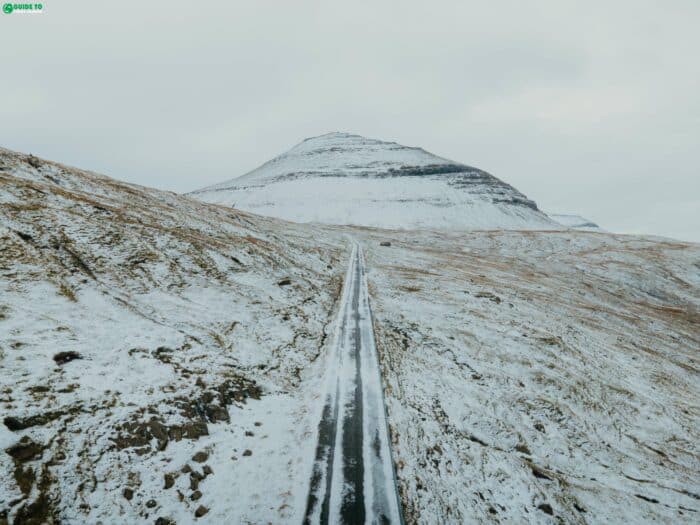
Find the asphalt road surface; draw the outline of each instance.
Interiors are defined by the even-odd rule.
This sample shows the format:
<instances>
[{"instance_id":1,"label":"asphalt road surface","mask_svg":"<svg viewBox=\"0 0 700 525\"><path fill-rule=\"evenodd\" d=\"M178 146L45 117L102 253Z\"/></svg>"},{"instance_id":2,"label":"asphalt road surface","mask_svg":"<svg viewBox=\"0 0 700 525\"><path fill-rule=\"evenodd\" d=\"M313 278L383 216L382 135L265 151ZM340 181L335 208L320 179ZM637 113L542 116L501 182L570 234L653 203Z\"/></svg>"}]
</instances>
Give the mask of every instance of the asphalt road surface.
<instances>
[{"instance_id":1,"label":"asphalt road surface","mask_svg":"<svg viewBox=\"0 0 700 525\"><path fill-rule=\"evenodd\" d=\"M304 523L311 524L375 524L402 523L388 436L381 383L375 347L364 262L361 247L356 244L353 248L345 280L334 340L330 355L326 398L318 432L318 442Z\"/></svg>"}]
</instances>

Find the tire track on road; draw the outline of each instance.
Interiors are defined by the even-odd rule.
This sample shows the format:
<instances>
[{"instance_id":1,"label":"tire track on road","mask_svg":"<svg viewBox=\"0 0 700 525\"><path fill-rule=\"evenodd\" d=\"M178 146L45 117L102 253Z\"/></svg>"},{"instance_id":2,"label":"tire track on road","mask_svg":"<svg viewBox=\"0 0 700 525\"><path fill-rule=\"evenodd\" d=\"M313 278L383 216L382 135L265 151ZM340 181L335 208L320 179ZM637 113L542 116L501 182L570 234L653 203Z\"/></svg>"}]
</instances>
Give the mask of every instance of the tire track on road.
<instances>
[{"instance_id":1,"label":"tire track on road","mask_svg":"<svg viewBox=\"0 0 700 525\"><path fill-rule=\"evenodd\" d=\"M327 391L318 432L318 439L304 523L309 524L341 523L346 524L375 524L402 523L388 436L382 389L374 339L364 260L360 245L354 244L345 280L334 340L329 357Z\"/></svg>"}]
</instances>

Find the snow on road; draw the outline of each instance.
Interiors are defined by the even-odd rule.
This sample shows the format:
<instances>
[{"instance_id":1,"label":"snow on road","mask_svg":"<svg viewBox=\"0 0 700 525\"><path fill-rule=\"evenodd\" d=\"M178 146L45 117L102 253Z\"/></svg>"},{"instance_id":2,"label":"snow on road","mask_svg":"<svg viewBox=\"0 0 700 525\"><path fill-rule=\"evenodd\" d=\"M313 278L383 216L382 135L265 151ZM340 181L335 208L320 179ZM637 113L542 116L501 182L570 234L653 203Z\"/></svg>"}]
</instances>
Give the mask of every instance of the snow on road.
<instances>
[{"instance_id":1,"label":"snow on road","mask_svg":"<svg viewBox=\"0 0 700 525\"><path fill-rule=\"evenodd\" d=\"M363 255L359 245L354 245L345 281L337 325L329 363L326 399L319 427L318 443L304 523L400 523L401 519L388 437L380 378L373 333Z\"/></svg>"}]
</instances>

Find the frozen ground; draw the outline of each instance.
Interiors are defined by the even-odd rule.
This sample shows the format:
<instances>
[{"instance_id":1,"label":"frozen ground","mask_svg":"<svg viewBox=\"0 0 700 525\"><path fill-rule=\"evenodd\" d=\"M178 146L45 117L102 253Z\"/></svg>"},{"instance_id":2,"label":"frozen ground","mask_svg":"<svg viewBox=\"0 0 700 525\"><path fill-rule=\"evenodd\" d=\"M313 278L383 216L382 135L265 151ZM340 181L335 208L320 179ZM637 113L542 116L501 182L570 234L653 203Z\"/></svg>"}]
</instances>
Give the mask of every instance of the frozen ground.
<instances>
[{"instance_id":1,"label":"frozen ground","mask_svg":"<svg viewBox=\"0 0 700 525\"><path fill-rule=\"evenodd\" d=\"M700 508L700 245L654 239L579 232L486 232L453 234L357 231L365 241L372 306L406 523L699 523ZM391 241L390 247L379 247L379 241Z\"/></svg>"},{"instance_id":2,"label":"frozen ground","mask_svg":"<svg viewBox=\"0 0 700 525\"><path fill-rule=\"evenodd\" d=\"M304 518L313 468L342 282L352 237L364 247L371 306L400 496L406 523L697 523L700 512L700 362L700 246L661 239L571 231L410 232L351 227L290 224L133 185L0 149L0 472L0 523L300 523Z\"/></svg>"},{"instance_id":3,"label":"frozen ground","mask_svg":"<svg viewBox=\"0 0 700 525\"><path fill-rule=\"evenodd\" d=\"M153 523L158 517L188 524L199 514L201 523L301 522L306 501L320 407L326 344L350 246L344 238L311 235L311 231L166 193L125 184L0 149L0 414L0 523L45 523L55 519L67 523Z\"/></svg>"}]
</instances>

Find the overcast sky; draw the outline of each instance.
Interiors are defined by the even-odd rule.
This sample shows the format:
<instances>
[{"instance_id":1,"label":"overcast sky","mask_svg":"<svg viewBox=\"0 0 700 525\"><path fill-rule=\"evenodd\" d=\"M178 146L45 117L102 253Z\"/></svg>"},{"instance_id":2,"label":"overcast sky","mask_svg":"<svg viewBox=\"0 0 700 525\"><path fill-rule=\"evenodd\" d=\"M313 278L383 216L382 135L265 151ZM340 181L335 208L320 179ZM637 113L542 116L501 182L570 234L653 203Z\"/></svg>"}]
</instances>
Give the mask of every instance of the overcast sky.
<instances>
[{"instance_id":1,"label":"overcast sky","mask_svg":"<svg viewBox=\"0 0 700 525\"><path fill-rule=\"evenodd\" d=\"M225 2L44 0L45 12L39 15L0 14L0 145L133 182L183 192L239 176L309 136L340 130L421 147L436 154L484 169L519 189L546 211L579 213L612 231L657 234L700 242L700 0L647 1L392 1L230 1Z\"/></svg>"}]
</instances>

